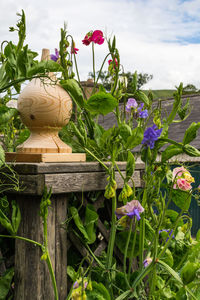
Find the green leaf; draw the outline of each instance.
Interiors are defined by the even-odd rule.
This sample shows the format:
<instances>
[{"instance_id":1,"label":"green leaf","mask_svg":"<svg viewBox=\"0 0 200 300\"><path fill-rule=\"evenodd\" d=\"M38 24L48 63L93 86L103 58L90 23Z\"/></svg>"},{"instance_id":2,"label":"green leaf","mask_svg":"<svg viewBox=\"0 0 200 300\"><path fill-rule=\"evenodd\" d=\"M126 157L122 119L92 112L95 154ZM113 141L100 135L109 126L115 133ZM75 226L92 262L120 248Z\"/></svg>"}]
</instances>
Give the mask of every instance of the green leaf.
<instances>
[{"instance_id":1,"label":"green leaf","mask_svg":"<svg viewBox=\"0 0 200 300\"><path fill-rule=\"evenodd\" d=\"M173 210L169 209L167 210L166 211L166 217L170 218L170 219L173 224L176 220L179 214L177 214L179 213ZM178 223L180 227L181 226L183 225L183 220L182 219L180 220L179 221Z\"/></svg>"},{"instance_id":2,"label":"green leaf","mask_svg":"<svg viewBox=\"0 0 200 300\"><path fill-rule=\"evenodd\" d=\"M200 151L194 147L188 144L187 144L183 147L183 151L190 156L196 157L200 157Z\"/></svg>"},{"instance_id":3,"label":"green leaf","mask_svg":"<svg viewBox=\"0 0 200 300\"><path fill-rule=\"evenodd\" d=\"M12 201L12 225L15 236L16 235L21 221L21 214L19 206L16 202L17 201Z\"/></svg>"},{"instance_id":4,"label":"green leaf","mask_svg":"<svg viewBox=\"0 0 200 300\"><path fill-rule=\"evenodd\" d=\"M86 207L85 220L85 228L89 239L88 242L90 244L94 243L96 239L96 233L95 224L97 223L98 219L98 215L94 209L93 206L88 204Z\"/></svg>"},{"instance_id":5,"label":"green leaf","mask_svg":"<svg viewBox=\"0 0 200 300\"><path fill-rule=\"evenodd\" d=\"M111 95L112 94L102 92L98 92L90 97L87 102L86 105L87 110L91 111L91 112L99 114L106 115L114 110L114 109L118 104L118 102L116 98Z\"/></svg>"},{"instance_id":6,"label":"green leaf","mask_svg":"<svg viewBox=\"0 0 200 300\"><path fill-rule=\"evenodd\" d=\"M28 57L27 55L28 45L26 45L23 50L20 51L17 56L17 65L20 71L22 77L27 77L27 73Z\"/></svg>"},{"instance_id":7,"label":"green leaf","mask_svg":"<svg viewBox=\"0 0 200 300\"><path fill-rule=\"evenodd\" d=\"M60 83L63 88L67 91L72 98L75 104L76 103L80 108L84 108L84 102L83 93L81 87L80 87L78 82L74 79L69 79L65 80L61 80Z\"/></svg>"},{"instance_id":8,"label":"green leaf","mask_svg":"<svg viewBox=\"0 0 200 300\"><path fill-rule=\"evenodd\" d=\"M199 242L200 242L200 228L197 232L196 236L196 240Z\"/></svg>"},{"instance_id":9,"label":"green leaf","mask_svg":"<svg viewBox=\"0 0 200 300\"><path fill-rule=\"evenodd\" d=\"M171 113L170 114L167 119L167 123L170 124L172 123L177 113L177 112L181 105L182 99L181 101L182 91L183 85L181 82L177 90L174 94L174 101Z\"/></svg>"},{"instance_id":10,"label":"green leaf","mask_svg":"<svg viewBox=\"0 0 200 300\"><path fill-rule=\"evenodd\" d=\"M5 274L1 277L0 278L0 300L5 300L8 293L10 289L11 284L13 276L14 276L14 268L10 268L12 269L7 270Z\"/></svg>"},{"instance_id":11,"label":"green leaf","mask_svg":"<svg viewBox=\"0 0 200 300\"><path fill-rule=\"evenodd\" d=\"M185 145L188 144L196 138L198 129L200 128L200 122L197 123L193 122L185 132L183 140L183 144Z\"/></svg>"},{"instance_id":12,"label":"green leaf","mask_svg":"<svg viewBox=\"0 0 200 300\"><path fill-rule=\"evenodd\" d=\"M39 62L32 67L28 69L27 73L28 77L31 77L35 75L41 74L45 74L49 72L58 72L62 70L62 67L57 63L51 60L45 61L46 60Z\"/></svg>"},{"instance_id":13,"label":"green leaf","mask_svg":"<svg viewBox=\"0 0 200 300\"><path fill-rule=\"evenodd\" d=\"M135 74L134 72L133 76L131 84L132 92L134 95L136 93L137 85L137 71L135 71Z\"/></svg>"},{"instance_id":14,"label":"green leaf","mask_svg":"<svg viewBox=\"0 0 200 300\"><path fill-rule=\"evenodd\" d=\"M193 281L195 279L197 270L200 269L200 263L196 263L188 261L187 261L183 268L182 267L181 273L181 277L183 281L184 284L186 285Z\"/></svg>"},{"instance_id":15,"label":"green leaf","mask_svg":"<svg viewBox=\"0 0 200 300\"><path fill-rule=\"evenodd\" d=\"M134 98L138 101L140 101L143 102L148 108L150 104L148 96L143 92L139 90L140 91L136 91L134 94Z\"/></svg>"},{"instance_id":16,"label":"green leaf","mask_svg":"<svg viewBox=\"0 0 200 300\"><path fill-rule=\"evenodd\" d=\"M162 261L163 261L171 267L172 267L174 263L173 256L170 250L168 249L167 248L163 257L162 256Z\"/></svg>"},{"instance_id":17,"label":"green leaf","mask_svg":"<svg viewBox=\"0 0 200 300\"><path fill-rule=\"evenodd\" d=\"M87 299L90 300L111 300L110 295L108 291L102 283L98 283L94 281L92 281L92 291L90 291L86 289Z\"/></svg>"},{"instance_id":18,"label":"green leaf","mask_svg":"<svg viewBox=\"0 0 200 300\"><path fill-rule=\"evenodd\" d=\"M5 162L5 153L2 146L0 144L0 168Z\"/></svg>"},{"instance_id":19,"label":"green leaf","mask_svg":"<svg viewBox=\"0 0 200 300\"><path fill-rule=\"evenodd\" d=\"M120 129L119 133L124 141L126 142L129 136L130 137L132 135L132 131L130 126L124 123L120 125L119 128Z\"/></svg>"},{"instance_id":20,"label":"green leaf","mask_svg":"<svg viewBox=\"0 0 200 300\"><path fill-rule=\"evenodd\" d=\"M7 123L10 119L18 115L18 113L17 109L13 108L10 108L4 105L3 105L1 106L0 107L0 125Z\"/></svg>"},{"instance_id":21,"label":"green leaf","mask_svg":"<svg viewBox=\"0 0 200 300\"><path fill-rule=\"evenodd\" d=\"M130 178L131 178L134 172L135 168L135 159L133 154L129 151L128 150L128 155L126 167L126 182L128 182Z\"/></svg>"},{"instance_id":22,"label":"green leaf","mask_svg":"<svg viewBox=\"0 0 200 300\"><path fill-rule=\"evenodd\" d=\"M176 300L188 300L188 295L187 297L186 291L182 286L176 294Z\"/></svg>"},{"instance_id":23,"label":"green leaf","mask_svg":"<svg viewBox=\"0 0 200 300\"><path fill-rule=\"evenodd\" d=\"M75 207L70 207L70 211L74 221L77 227L83 235L86 241L88 242L89 240L89 238L84 226L82 222L82 221L79 216L78 211Z\"/></svg>"},{"instance_id":24,"label":"green leaf","mask_svg":"<svg viewBox=\"0 0 200 300\"><path fill-rule=\"evenodd\" d=\"M183 153L183 150L181 146L179 147L175 145L171 145L169 146L163 151L161 155L161 160L163 164L165 162L174 156L178 155L179 154Z\"/></svg>"},{"instance_id":25,"label":"green leaf","mask_svg":"<svg viewBox=\"0 0 200 300\"><path fill-rule=\"evenodd\" d=\"M72 266L67 266L67 275L73 280L71 281L76 281L77 275L77 273Z\"/></svg>"},{"instance_id":26,"label":"green leaf","mask_svg":"<svg viewBox=\"0 0 200 300\"><path fill-rule=\"evenodd\" d=\"M142 128L140 127L138 127L132 130L132 135L129 137L128 137L127 141L126 146L128 149L132 149L137 146L140 145L143 139L143 135L144 133Z\"/></svg>"},{"instance_id":27,"label":"green leaf","mask_svg":"<svg viewBox=\"0 0 200 300\"><path fill-rule=\"evenodd\" d=\"M128 299L127 297L131 294L131 291L129 290L125 292L115 299L115 300L119 300ZM129 299L130 299L130 298L129 297Z\"/></svg>"},{"instance_id":28,"label":"green leaf","mask_svg":"<svg viewBox=\"0 0 200 300\"><path fill-rule=\"evenodd\" d=\"M190 192L186 191L183 191L179 189L172 189L171 196L172 196L172 200L176 205L177 206L182 209L187 210L189 209L191 201L191 196Z\"/></svg>"},{"instance_id":29,"label":"green leaf","mask_svg":"<svg viewBox=\"0 0 200 300\"><path fill-rule=\"evenodd\" d=\"M190 103L190 99L188 98L186 101L186 105L185 103L184 107L180 108L182 107L179 107L178 112L177 110L179 116L181 120L179 121L183 121L184 120L190 115L191 111Z\"/></svg>"}]
</instances>

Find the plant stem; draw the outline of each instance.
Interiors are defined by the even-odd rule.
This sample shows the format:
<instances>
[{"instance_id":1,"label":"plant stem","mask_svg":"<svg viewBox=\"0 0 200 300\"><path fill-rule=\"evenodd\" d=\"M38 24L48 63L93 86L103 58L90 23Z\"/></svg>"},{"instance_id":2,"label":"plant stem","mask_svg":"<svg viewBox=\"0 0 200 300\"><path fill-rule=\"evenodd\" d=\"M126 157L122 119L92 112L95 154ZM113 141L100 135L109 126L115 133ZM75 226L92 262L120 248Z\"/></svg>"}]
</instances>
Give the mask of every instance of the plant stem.
<instances>
[{"instance_id":1,"label":"plant stem","mask_svg":"<svg viewBox=\"0 0 200 300\"><path fill-rule=\"evenodd\" d=\"M116 230L116 217L115 213L116 207L116 194L115 197L112 198L112 217L111 226L110 237L108 245L107 258L106 267L108 271L111 268L113 255L114 247L115 238Z\"/></svg>"},{"instance_id":2,"label":"plant stem","mask_svg":"<svg viewBox=\"0 0 200 300\"><path fill-rule=\"evenodd\" d=\"M145 221L144 212L141 217L140 223L140 227L139 244L139 260L140 270L141 270L143 266L144 256L143 258L144 247L145 231ZM146 186L144 189L142 204L143 207L145 207L146 203L146 195L147 191L146 190Z\"/></svg>"},{"instance_id":3,"label":"plant stem","mask_svg":"<svg viewBox=\"0 0 200 300\"><path fill-rule=\"evenodd\" d=\"M135 226L134 233L133 242L130 255L129 262L128 277L129 281L130 280L130 276L132 264L133 259L134 255L134 251L136 242L137 230L138 221L137 221L135 217Z\"/></svg>"},{"instance_id":4,"label":"plant stem","mask_svg":"<svg viewBox=\"0 0 200 300\"><path fill-rule=\"evenodd\" d=\"M94 46L94 42L92 42L92 50L93 64L93 70L94 82L95 84L95 59Z\"/></svg>"},{"instance_id":5,"label":"plant stem","mask_svg":"<svg viewBox=\"0 0 200 300\"><path fill-rule=\"evenodd\" d=\"M53 269L53 268L49 254L48 249L46 250L47 258L46 260L49 271L53 286L55 298L55 300L59 300L58 292L57 287L55 276Z\"/></svg>"},{"instance_id":6,"label":"plant stem","mask_svg":"<svg viewBox=\"0 0 200 300\"><path fill-rule=\"evenodd\" d=\"M130 226L127 239L126 242L124 254L123 268L125 280L128 288L130 288L130 285L127 277L126 268L126 264L127 256L128 248L129 244L132 231L133 223L133 219L132 217L130 224Z\"/></svg>"},{"instance_id":7,"label":"plant stem","mask_svg":"<svg viewBox=\"0 0 200 300\"><path fill-rule=\"evenodd\" d=\"M104 167L106 171L109 171L109 169L100 159L96 157L97 156L93 154L89 149L85 148L84 148L86 152L87 152L92 156Z\"/></svg>"}]
</instances>

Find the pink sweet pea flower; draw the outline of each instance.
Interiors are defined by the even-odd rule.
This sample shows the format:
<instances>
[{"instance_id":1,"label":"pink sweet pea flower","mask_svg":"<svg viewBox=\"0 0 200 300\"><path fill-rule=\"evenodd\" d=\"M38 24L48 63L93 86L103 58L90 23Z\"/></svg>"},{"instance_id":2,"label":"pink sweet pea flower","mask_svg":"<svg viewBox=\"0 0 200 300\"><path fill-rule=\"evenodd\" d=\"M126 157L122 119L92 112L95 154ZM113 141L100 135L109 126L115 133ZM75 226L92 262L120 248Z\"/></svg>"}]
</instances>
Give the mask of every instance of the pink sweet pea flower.
<instances>
[{"instance_id":1,"label":"pink sweet pea flower","mask_svg":"<svg viewBox=\"0 0 200 300\"><path fill-rule=\"evenodd\" d=\"M100 30L95 30L92 35L91 40L92 41L95 43L99 44L100 45L104 43L103 32Z\"/></svg>"},{"instance_id":2,"label":"pink sweet pea flower","mask_svg":"<svg viewBox=\"0 0 200 300\"><path fill-rule=\"evenodd\" d=\"M177 178L182 176L184 172L188 172L187 171L182 165L182 167L178 167L173 169L173 181L177 176Z\"/></svg>"},{"instance_id":3,"label":"pink sweet pea flower","mask_svg":"<svg viewBox=\"0 0 200 300\"><path fill-rule=\"evenodd\" d=\"M186 191L191 190L192 187L190 183L184 178L181 178L177 179L176 185L177 185L179 189Z\"/></svg>"},{"instance_id":4,"label":"pink sweet pea flower","mask_svg":"<svg viewBox=\"0 0 200 300\"><path fill-rule=\"evenodd\" d=\"M129 218L134 218L132 217L136 216L136 219L139 221L141 217L140 218L140 214L144 211L144 209L138 200L133 200L129 202L127 202L127 204L121 207L116 209L116 213L115 211L117 217L120 218L125 215L131 217Z\"/></svg>"},{"instance_id":5,"label":"pink sweet pea flower","mask_svg":"<svg viewBox=\"0 0 200 300\"><path fill-rule=\"evenodd\" d=\"M76 53L80 50L78 48L72 47L71 50L71 54L78 54Z\"/></svg>"}]
</instances>

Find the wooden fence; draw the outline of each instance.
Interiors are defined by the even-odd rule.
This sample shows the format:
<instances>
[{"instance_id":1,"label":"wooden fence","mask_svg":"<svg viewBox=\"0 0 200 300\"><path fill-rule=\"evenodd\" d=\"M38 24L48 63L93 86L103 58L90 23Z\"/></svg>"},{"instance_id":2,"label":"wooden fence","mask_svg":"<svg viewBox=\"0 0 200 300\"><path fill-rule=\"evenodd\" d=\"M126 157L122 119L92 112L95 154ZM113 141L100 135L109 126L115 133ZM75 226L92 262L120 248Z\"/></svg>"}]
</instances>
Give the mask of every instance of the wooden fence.
<instances>
[{"instance_id":1,"label":"wooden fence","mask_svg":"<svg viewBox=\"0 0 200 300\"><path fill-rule=\"evenodd\" d=\"M107 175L99 163L93 162L85 163L15 163L14 168L18 172L23 189L19 192L12 193L8 195L10 199L16 199L19 203L22 215L22 219L19 230L18 235L43 243L43 229L39 213L41 197L45 186L52 189L52 195L51 199L52 203L48 219L48 246L57 283L60 300L65 300L67 293L67 251L72 245L80 252L82 256L86 255L86 251L80 242L72 232L66 232L61 225L67 218L67 204L71 192L76 192L79 198L82 192L104 190L107 183ZM16 240L15 245L15 300L54 300L54 294L48 269L45 262L41 260L41 252L40 248L20 240ZM103 224L99 219L97 227L102 236L95 250L96 255L106 248L109 235L109 233ZM138 160L133 177L135 183L135 187L143 187L143 180L144 164ZM116 170L116 178L118 189L122 188L124 182ZM122 162L118 162L118 166L123 175L125 173L126 163ZM96 209L100 207L105 198L101 197L95 203ZM119 259L121 259L119 252L118 254Z\"/></svg>"}]
</instances>

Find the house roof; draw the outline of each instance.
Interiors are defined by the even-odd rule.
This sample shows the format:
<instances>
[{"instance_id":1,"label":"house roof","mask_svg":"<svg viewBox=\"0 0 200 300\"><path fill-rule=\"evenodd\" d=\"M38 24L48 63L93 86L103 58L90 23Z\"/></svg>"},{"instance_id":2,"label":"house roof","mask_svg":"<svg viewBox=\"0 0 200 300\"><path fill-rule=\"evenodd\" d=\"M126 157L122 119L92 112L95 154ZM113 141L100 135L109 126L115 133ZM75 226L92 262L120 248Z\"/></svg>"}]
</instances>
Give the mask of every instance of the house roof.
<instances>
[{"instance_id":1,"label":"house roof","mask_svg":"<svg viewBox=\"0 0 200 300\"><path fill-rule=\"evenodd\" d=\"M193 122L200 122L200 95L195 94L193 95L182 96L183 106L186 102L188 97L190 99L191 113L187 119L181 122L171 124L170 128L169 129L169 138L178 142L182 142L184 134L186 130L190 125ZM102 115L99 119L99 121L100 125L104 127L106 129L113 127L114 123L117 127L117 123L115 119L116 119L113 113L109 113L109 114L103 117ZM173 97L165 100L162 100L162 115L164 119L164 115L165 116L171 112L174 101ZM191 145L195 146L196 148L200 149L200 129L195 140L191 142ZM120 110L123 110L123 104L120 105ZM155 107L156 106L158 102L156 100L154 103ZM152 122L151 120L148 125L151 126ZM176 118L176 120L181 120L178 118Z\"/></svg>"}]
</instances>

